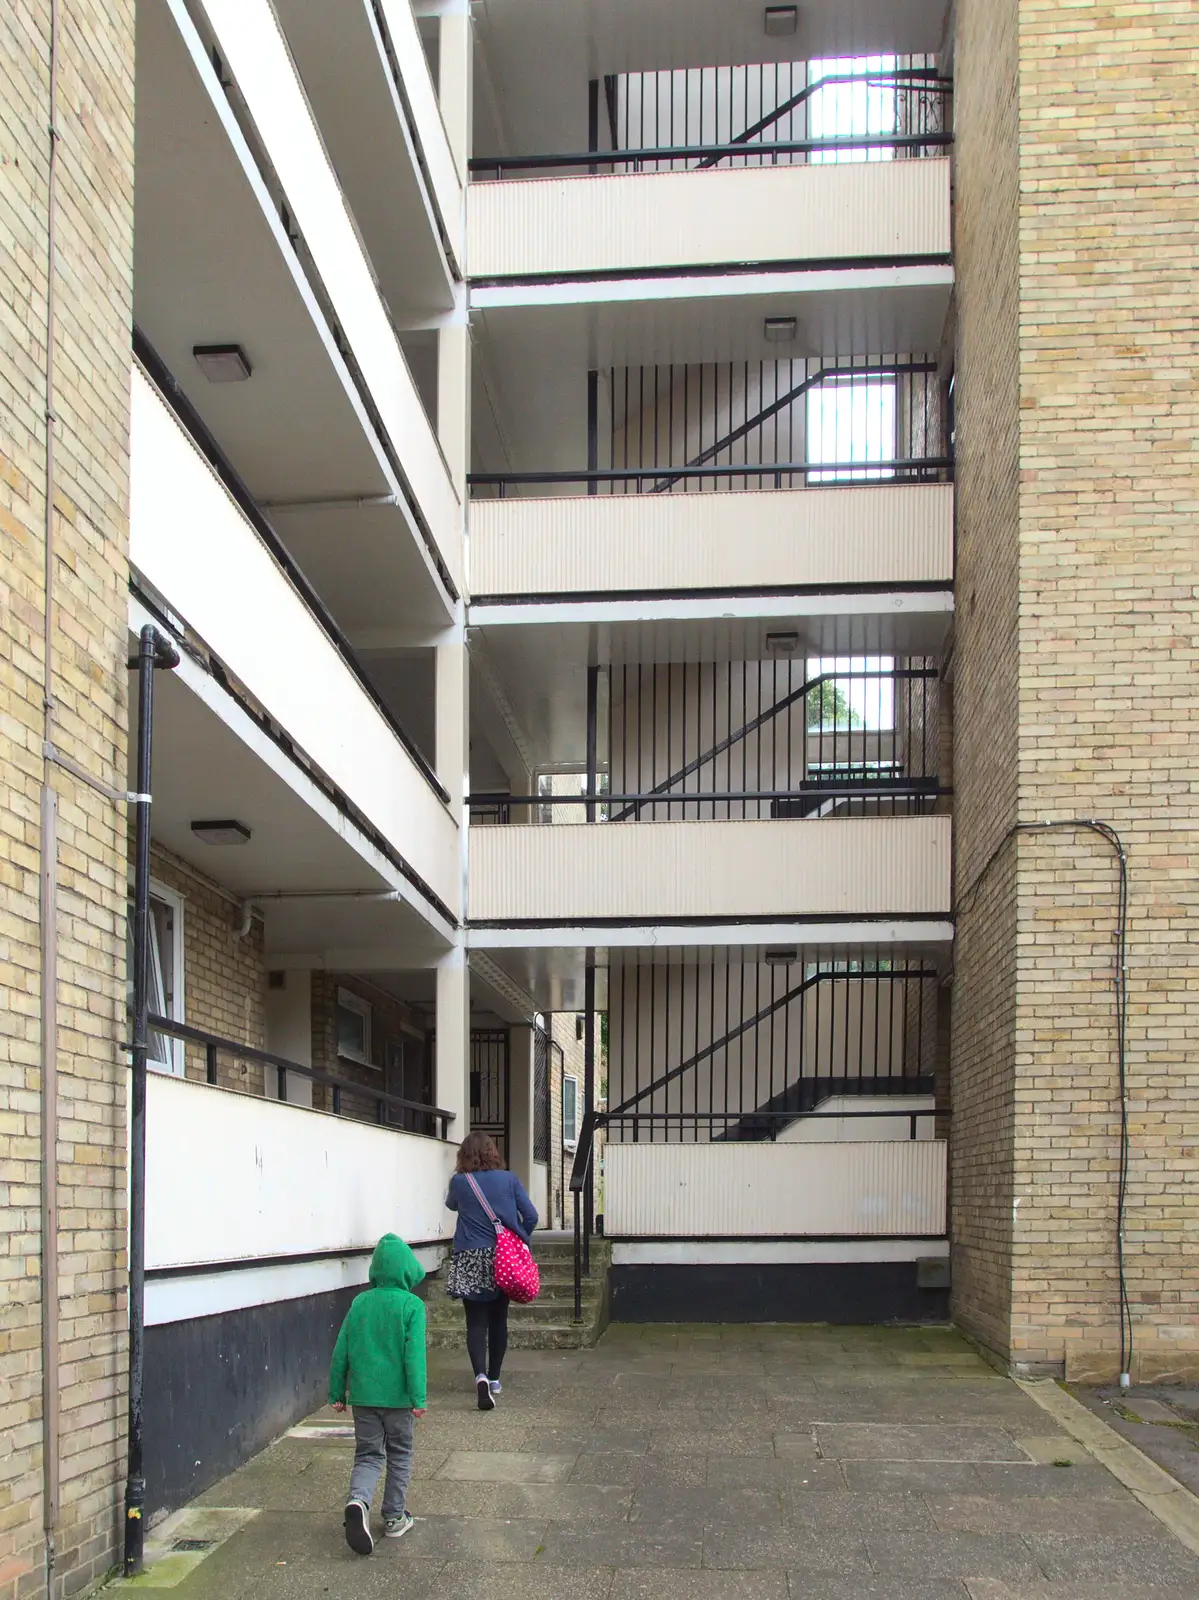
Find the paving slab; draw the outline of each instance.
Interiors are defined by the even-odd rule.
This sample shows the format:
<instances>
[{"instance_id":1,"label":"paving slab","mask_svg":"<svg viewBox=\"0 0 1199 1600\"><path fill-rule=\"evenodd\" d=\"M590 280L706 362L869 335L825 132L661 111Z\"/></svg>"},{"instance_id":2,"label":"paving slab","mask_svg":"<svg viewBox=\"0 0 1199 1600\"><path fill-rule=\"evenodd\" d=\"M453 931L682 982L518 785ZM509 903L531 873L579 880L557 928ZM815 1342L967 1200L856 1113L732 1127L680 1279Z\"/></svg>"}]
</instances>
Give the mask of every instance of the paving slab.
<instances>
[{"instance_id":1,"label":"paving slab","mask_svg":"<svg viewBox=\"0 0 1199 1600\"><path fill-rule=\"evenodd\" d=\"M1034 1580L1042 1576L1042 1570L1026 1542L1019 1535L909 1531L894 1530L868 1534L865 1541L872 1566L876 1572L897 1578L918 1576L965 1579L978 1576L998 1577L1008 1581Z\"/></svg>"},{"instance_id":2,"label":"paving slab","mask_svg":"<svg viewBox=\"0 0 1199 1600\"><path fill-rule=\"evenodd\" d=\"M1010 1435L1000 1430L959 1425L922 1424L898 1425L881 1423L817 1425L816 1434L821 1454L824 1458L844 1460L912 1460L977 1462L1016 1462L1030 1459Z\"/></svg>"},{"instance_id":3,"label":"paving slab","mask_svg":"<svg viewBox=\"0 0 1199 1600\"><path fill-rule=\"evenodd\" d=\"M651 1568L618 1570L615 1574L609 1600L789 1600L787 1575L783 1572L725 1571Z\"/></svg>"},{"instance_id":4,"label":"paving slab","mask_svg":"<svg viewBox=\"0 0 1199 1600\"><path fill-rule=\"evenodd\" d=\"M959 1580L923 1577L851 1578L838 1575L804 1570L790 1573L790 1600L966 1600L966 1589Z\"/></svg>"},{"instance_id":5,"label":"paving slab","mask_svg":"<svg viewBox=\"0 0 1199 1600\"><path fill-rule=\"evenodd\" d=\"M473 1450L461 1450L453 1452L438 1474L439 1479L509 1484L562 1483L570 1477L578 1458L578 1452L551 1454Z\"/></svg>"},{"instance_id":6,"label":"paving slab","mask_svg":"<svg viewBox=\"0 0 1199 1600\"><path fill-rule=\"evenodd\" d=\"M1163 1530L1156 1535L1081 1535L1065 1530L1051 1532L1038 1532L1027 1534L1027 1543L1045 1576L1052 1580L1100 1580L1108 1582L1121 1578L1142 1590L1152 1584L1191 1584L1193 1593L1199 1596L1199 1559Z\"/></svg>"},{"instance_id":7,"label":"paving slab","mask_svg":"<svg viewBox=\"0 0 1199 1600\"><path fill-rule=\"evenodd\" d=\"M612 1568L553 1567L540 1560L531 1565L498 1565L459 1561L447 1562L438 1574L434 1600L608 1600L613 1582ZM409 1600L406 1566L401 1575L392 1570L391 1600ZM404 1579L402 1587L396 1584L397 1575Z\"/></svg>"}]
</instances>

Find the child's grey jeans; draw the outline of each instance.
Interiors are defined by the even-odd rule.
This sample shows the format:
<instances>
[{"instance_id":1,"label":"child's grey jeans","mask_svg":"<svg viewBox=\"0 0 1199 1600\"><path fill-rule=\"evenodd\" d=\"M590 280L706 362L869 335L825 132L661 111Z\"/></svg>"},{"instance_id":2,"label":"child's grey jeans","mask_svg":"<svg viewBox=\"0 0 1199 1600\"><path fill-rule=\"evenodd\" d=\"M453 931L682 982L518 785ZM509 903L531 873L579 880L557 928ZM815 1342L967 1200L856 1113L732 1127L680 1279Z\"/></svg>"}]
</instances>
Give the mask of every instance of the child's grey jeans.
<instances>
[{"instance_id":1,"label":"child's grey jeans","mask_svg":"<svg viewBox=\"0 0 1199 1600\"><path fill-rule=\"evenodd\" d=\"M412 1409L389 1409L354 1406L355 1454L348 1499L361 1501L369 1510L380 1476L386 1464L386 1480L382 1508L384 1519L404 1514L406 1497L411 1475L414 1431L414 1417Z\"/></svg>"}]
</instances>

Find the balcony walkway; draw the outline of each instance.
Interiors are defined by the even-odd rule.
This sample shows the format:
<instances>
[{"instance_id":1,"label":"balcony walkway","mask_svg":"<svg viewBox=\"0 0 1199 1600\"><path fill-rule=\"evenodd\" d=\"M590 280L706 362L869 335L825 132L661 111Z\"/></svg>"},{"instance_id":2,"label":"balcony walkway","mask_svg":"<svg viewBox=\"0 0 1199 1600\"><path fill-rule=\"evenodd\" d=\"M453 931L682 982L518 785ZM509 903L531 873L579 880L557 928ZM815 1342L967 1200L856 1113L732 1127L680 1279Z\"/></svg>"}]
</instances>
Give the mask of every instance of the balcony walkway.
<instances>
[{"instance_id":1,"label":"balcony walkway","mask_svg":"<svg viewBox=\"0 0 1199 1600\"><path fill-rule=\"evenodd\" d=\"M993 1372L947 1329L618 1326L591 1352L513 1352L501 1409L481 1417L463 1380L465 1362L449 1352L431 1352L431 1411L420 1428L410 1508L419 1520L411 1534L362 1561L346 1550L340 1529L351 1447L324 1412L204 1496L170 1531L169 1539L226 1539L205 1554L171 1555L135 1587L172 1589L180 1600L359 1600L399 1594L407 1600L869 1600L1120 1600L1134 1594L1179 1600L1199 1594L1199 1560L1017 1386Z\"/></svg>"}]
</instances>

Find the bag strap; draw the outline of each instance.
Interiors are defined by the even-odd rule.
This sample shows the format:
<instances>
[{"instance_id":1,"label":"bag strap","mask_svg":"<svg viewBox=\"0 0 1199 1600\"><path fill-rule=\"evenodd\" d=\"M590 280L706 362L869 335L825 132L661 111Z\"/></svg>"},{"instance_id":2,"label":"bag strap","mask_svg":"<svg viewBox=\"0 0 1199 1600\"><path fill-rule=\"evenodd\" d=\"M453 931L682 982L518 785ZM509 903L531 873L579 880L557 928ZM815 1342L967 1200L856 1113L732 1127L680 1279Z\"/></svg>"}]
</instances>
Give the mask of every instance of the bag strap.
<instances>
[{"instance_id":1,"label":"bag strap","mask_svg":"<svg viewBox=\"0 0 1199 1600\"><path fill-rule=\"evenodd\" d=\"M480 1186L472 1173L466 1173L465 1176L479 1202L498 1232L502 1225L486 1198Z\"/></svg>"}]
</instances>

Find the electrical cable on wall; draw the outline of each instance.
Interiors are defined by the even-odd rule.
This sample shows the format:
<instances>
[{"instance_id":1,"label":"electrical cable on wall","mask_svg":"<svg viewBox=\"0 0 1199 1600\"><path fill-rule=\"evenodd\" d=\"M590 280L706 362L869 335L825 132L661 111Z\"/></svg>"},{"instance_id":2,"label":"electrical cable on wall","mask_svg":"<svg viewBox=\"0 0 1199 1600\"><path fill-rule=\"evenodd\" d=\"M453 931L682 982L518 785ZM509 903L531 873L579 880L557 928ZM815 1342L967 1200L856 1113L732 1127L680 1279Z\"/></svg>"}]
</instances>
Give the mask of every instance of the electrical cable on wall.
<instances>
[{"instance_id":1,"label":"electrical cable on wall","mask_svg":"<svg viewBox=\"0 0 1199 1600\"><path fill-rule=\"evenodd\" d=\"M1119 1147L1116 1208L1116 1258L1119 1293L1120 1334L1120 1387L1130 1387L1134 1340L1134 1329L1126 1278L1125 1257L1125 1225L1129 1184L1130 1150L1127 1081L1127 932L1129 897L1128 861L1125 846L1116 829L1106 822L1086 817L1015 824L1005 833L955 907L955 917L971 901L996 860L1011 841L1021 833L1053 831L1093 832L1111 847L1117 859L1118 879L1113 985L1115 999L1117 1075L1119 1100Z\"/></svg>"}]
</instances>

